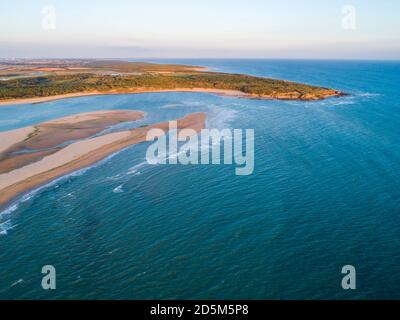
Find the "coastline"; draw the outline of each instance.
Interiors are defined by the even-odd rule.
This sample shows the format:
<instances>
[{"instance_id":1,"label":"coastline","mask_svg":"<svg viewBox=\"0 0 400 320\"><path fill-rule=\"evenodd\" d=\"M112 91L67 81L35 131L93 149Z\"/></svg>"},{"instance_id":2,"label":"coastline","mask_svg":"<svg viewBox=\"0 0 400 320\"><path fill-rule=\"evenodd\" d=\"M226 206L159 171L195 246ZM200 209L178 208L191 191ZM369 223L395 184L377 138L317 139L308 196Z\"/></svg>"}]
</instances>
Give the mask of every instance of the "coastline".
<instances>
[{"instance_id":1,"label":"coastline","mask_svg":"<svg viewBox=\"0 0 400 320\"><path fill-rule=\"evenodd\" d=\"M106 95L129 94L154 93L173 92L195 92L215 94L224 96L253 99L276 100L291 100L308 101L319 100L332 97L339 97L347 94L335 90L329 89L330 93L322 97L317 97L313 95L305 95L300 97L295 93L291 93L275 95L261 95L249 94L236 90L213 89L201 88L180 88L168 89L136 88L129 90L116 90L105 92L97 91L73 93L51 96L44 97L24 98L18 99L0 100L0 106L7 106L23 104L37 104L54 101L76 97L95 96Z\"/></svg>"},{"instance_id":2,"label":"coastline","mask_svg":"<svg viewBox=\"0 0 400 320\"><path fill-rule=\"evenodd\" d=\"M15 199L29 191L37 188L65 175L91 165L129 146L137 144L146 141L147 132L152 129L161 129L166 133L169 129L169 122L160 123L124 131L116 132L93 138L76 142L50 155L46 156L38 161L1 175L0 187L1 191L0 196L0 209L3 209ZM177 120L178 129L190 128L198 132L205 127L205 121L206 117L204 113L199 112L190 114Z\"/></svg>"},{"instance_id":3,"label":"coastline","mask_svg":"<svg viewBox=\"0 0 400 320\"><path fill-rule=\"evenodd\" d=\"M44 157L59 151L64 143L73 142L92 137L101 131L110 126L123 122L142 120L145 112L132 110L101 110L103 111L86 112L56 119L9 131L0 132L0 174L5 173L37 161Z\"/></svg>"}]
</instances>

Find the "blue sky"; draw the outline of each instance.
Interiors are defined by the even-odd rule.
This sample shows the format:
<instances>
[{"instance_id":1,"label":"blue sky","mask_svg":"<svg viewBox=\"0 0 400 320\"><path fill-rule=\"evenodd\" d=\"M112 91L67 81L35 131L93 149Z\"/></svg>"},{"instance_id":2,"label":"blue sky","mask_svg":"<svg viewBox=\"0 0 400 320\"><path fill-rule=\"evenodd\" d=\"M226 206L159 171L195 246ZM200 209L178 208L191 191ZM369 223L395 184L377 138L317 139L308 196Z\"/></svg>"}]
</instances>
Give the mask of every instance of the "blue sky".
<instances>
[{"instance_id":1,"label":"blue sky","mask_svg":"<svg viewBox=\"0 0 400 320\"><path fill-rule=\"evenodd\" d=\"M211 57L224 58L279 58L400 59L400 1L396 0L251 0L167 0L116 0L112 1L96 0L50 0L44 1L20 0L12 1L2 0L0 4L0 57L73 57L98 58L109 57L138 58L142 57L177 58ZM343 21L346 17L342 10L344 5L352 5L355 9L355 29L343 28ZM55 8L55 16L49 15L48 6ZM43 21L51 21L51 27L43 27Z\"/></svg>"}]
</instances>

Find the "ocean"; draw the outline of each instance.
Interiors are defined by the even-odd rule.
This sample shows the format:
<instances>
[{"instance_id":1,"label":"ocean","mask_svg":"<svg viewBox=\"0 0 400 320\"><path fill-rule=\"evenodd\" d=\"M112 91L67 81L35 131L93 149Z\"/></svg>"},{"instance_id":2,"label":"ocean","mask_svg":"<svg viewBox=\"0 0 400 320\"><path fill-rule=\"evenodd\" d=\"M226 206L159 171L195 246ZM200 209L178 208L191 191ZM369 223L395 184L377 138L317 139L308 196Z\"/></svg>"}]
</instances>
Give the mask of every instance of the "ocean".
<instances>
[{"instance_id":1,"label":"ocean","mask_svg":"<svg viewBox=\"0 0 400 320\"><path fill-rule=\"evenodd\" d=\"M0 213L0 299L345 299L400 299L400 106L400 62L357 61L256 60L159 60L159 61L207 66L214 71L241 73L284 79L334 88L346 92L348 96L312 102L254 100L199 93L151 93L80 97L32 105L0 106L0 132L82 112L116 109L142 110L146 112L145 120L126 124L110 130L179 118L191 112L207 112L207 128L255 129L255 172L248 176L235 176L235 165L148 165L144 157L149 143L129 147L94 165L57 180L22 197ZM341 285L343 265L352 265L356 268L357 290L344 290ZM52 265L56 268L57 290L42 290L43 265Z\"/></svg>"}]
</instances>

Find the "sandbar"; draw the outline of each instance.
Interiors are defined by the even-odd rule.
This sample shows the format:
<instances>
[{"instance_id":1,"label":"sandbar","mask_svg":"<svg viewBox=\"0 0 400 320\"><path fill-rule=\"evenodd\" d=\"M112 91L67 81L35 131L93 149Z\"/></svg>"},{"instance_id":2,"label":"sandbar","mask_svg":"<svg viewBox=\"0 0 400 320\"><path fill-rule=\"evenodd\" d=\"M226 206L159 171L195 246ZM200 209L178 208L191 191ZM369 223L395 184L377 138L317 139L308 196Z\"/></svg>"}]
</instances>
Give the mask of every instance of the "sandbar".
<instances>
[{"instance_id":1,"label":"sandbar","mask_svg":"<svg viewBox=\"0 0 400 320\"><path fill-rule=\"evenodd\" d=\"M102 111L88 112L69 116L41 123L28 127L4 132L0 132L0 173L4 173L35 161L46 155L56 152L63 144L86 138L95 135L108 127L122 122L142 120L145 112L132 110L106 110Z\"/></svg>"},{"instance_id":2,"label":"sandbar","mask_svg":"<svg viewBox=\"0 0 400 320\"><path fill-rule=\"evenodd\" d=\"M115 132L73 143L33 163L18 168L6 173L0 174L0 207L5 205L20 195L28 191L45 184L52 180L95 163L114 153L131 145L137 144L146 141L146 135L149 130L155 128L161 129L167 133L169 129L169 122L160 123L118 132ZM200 112L190 114L182 118L177 120L177 128L180 129L190 128L198 132L205 127L206 115Z\"/></svg>"}]
</instances>

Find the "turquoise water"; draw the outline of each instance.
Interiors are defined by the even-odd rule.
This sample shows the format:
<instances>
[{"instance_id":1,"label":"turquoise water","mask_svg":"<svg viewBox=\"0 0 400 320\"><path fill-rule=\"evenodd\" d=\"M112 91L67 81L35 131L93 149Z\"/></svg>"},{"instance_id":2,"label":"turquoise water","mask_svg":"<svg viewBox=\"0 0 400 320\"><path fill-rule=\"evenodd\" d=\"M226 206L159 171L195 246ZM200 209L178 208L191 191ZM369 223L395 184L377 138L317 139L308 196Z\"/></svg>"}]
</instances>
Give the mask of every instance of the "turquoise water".
<instances>
[{"instance_id":1,"label":"turquoise water","mask_svg":"<svg viewBox=\"0 0 400 320\"><path fill-rule=\"evenodd\" d=\"M134 146L120 152L92 167L56 181L24 197L0 214L0 298L47 299L67 298L98 299L214 299L283 299L306 298L327 299L400 298L400 146L400 62L279 61L265 60L186 60L177 62L209 66L212 70L243 73L287 79L336 88L352 94L346 97L316 102L268 101L240 99L197 93L161 93L130 95L83 97L38 104L0 107L0 130L8 130L80 112L110 109L136 109L146 111L146 119L130 126L176 118L195 111L205 111L208 116L208 128L255 128L255 172L249 176L236 176L232 165L213 166L149 165L144 161L147 144ZM41 289L41 267L49 263L57 268L57 289L51 292ZM348 264L355 265L357 272L357 290L344 291L341 287L341 267Z\"/></svg>"}]
</instances>

